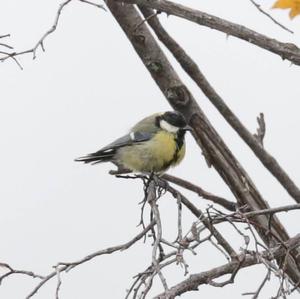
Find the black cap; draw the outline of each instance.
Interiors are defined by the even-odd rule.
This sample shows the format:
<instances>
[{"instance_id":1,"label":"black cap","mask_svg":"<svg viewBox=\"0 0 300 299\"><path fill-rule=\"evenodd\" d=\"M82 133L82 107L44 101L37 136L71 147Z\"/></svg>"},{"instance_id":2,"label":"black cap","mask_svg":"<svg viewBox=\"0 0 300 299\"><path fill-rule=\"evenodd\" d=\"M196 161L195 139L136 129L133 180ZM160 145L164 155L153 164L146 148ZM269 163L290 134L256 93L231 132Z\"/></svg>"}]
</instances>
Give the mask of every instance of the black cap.
<instances>
[{"instance_id":1,"label":"black cap","mask_svg":"<svg viewBox=\"0 0 300 299\"><path fill-rule=\"evenodd\" d=\"M164 113L161 118L163 119L170 124L176 127L182 128L186 127L187 124L183 116L180 112L174 111L168 111Z\"/></svg>"}]
</instances>

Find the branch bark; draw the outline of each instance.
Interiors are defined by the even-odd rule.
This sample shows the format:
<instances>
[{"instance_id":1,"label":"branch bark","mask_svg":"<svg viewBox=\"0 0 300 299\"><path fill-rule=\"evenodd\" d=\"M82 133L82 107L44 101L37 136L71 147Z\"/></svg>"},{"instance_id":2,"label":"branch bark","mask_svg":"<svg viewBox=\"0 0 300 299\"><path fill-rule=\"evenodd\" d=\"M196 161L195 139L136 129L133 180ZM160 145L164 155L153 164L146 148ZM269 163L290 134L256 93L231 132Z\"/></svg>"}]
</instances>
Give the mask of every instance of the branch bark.
<instances>
[{"instance_id":1,"label":"branch bark","mask_svg":"<svg viewBox=\"0 0 300 299\"><path fill-rule=\"evenodd\" d=\"M64 263L60 263L57 265L55 270L46 276L42 277L42 279L38 285L27 295L25 299L29 299L33 297L40 289L43 285L56 276L57 276L57 273L60 273L69 271L77 266L87 262L99 256L113 253L113 252L126 250L146 235L153 227L156 223L154 219L142 232L137 235L131 240L123 244L97 251L77 261L73 262Z\"/></svg>"},{"instance_id":2,"label":"branch bark","mask_svg":"<svg viewBox=\"0 0 300 299\"><path fill-rule=\"evenodd\" d=\"M190 277L174 286L169 289L168 294L163 293L154 297L154 299L172 299L188 291L193 291L198 290L198 287L203 284L208 284L212 280L227 274L232 274L239 266L239 269L248 267L253 265L262 263L263 259L270 261L275 258L279 258L284 256L288 250L292 250L300 245L300 233L293 238L284 244L263 252L259 254L260 257L250 254L242 254L238 256L239 259L228 263L223 265L201 273L191 275Z\"/></svg>"},{"instance_id":3,"label":"branch bark","mask_svg":"<svg viewBox=\"0 0 300 299\"><path fill-rule=\"evenodd\" d=\"M217 133L208 120L185 85L184 85L160 48L141 17L133 5L122 5L112 0L107 0L108 7L119 24L124 31L156 83L159 87L173 108L181 112L194 130L194 136L202 150L232 191L238 201L239 205L243 205L247 204L253 210L265 209L270 208L258 191L246 172L235 158L222 139ZM272 246L277 243L278 239L282 241L287 241L289 237L286 231L275 215L272 224L272 234L265 235L268 228L268 218L264 215L254 217L257 224L256 228L261 237L268 246ZM292 281L297 284L300 279L300 273L293 258L289 256L287 259L287 272Z\"/></svg>"},{"instance_id":4,"label":"branch bark","mask_svg":"<svg viewBox=\"0 0 300 299\"><path fill-rule=\"evenodd\" d=\"M260 47L278 55L283 59L286 59L297 65L300 65L300 50L296 45L289 43L284 43L272 38L266 36L244 26L219 18L210 14L175 3L165 0L116 0L119 2L124 2L130 4L135 4L149 8L185 19L203 26L223 32L227 35L231 35Z\"/></svg>"},{"instance_id":5,"label":"branch bark","mask_svg":"<svg viewBox=\"0 0 300 299\"><path fill-rule=\"evenodd\" d=\"M168 181L186 189L194 192L198 195L203 198L211 201L221 206L230 211L236 211L237 207L237 203L228 200L219 196L218 196L206 191L200 187L187 181L177 177L168 174L164 174L163 173L162 178Z\"/></svg>"},{"instance_id":6,"label":"branch bark","mask_svg":"<svg viewBox=\"0 0 300 299\"><path fill-rule=\"evenodd\" d=\"M210 101L217 109L225 119L237 133L246 143L250 147L254 153L263 164L274 176L281 184L296 202L300 204L300 190L295 184L284 170L275 159L275 158L266 151L262 145L262 140L264 133L261 139L256 138L242 123L208 81L197 65L178 43L170 36L160 23L157 17L155 16L148 19L148 22L161 42L166 46L185 71L195 82ZM141 11L146 18L153 13L153 10L144 7L140 7ZM258 119L262 122L263 116Z\"/></svg>"}]
</instances>

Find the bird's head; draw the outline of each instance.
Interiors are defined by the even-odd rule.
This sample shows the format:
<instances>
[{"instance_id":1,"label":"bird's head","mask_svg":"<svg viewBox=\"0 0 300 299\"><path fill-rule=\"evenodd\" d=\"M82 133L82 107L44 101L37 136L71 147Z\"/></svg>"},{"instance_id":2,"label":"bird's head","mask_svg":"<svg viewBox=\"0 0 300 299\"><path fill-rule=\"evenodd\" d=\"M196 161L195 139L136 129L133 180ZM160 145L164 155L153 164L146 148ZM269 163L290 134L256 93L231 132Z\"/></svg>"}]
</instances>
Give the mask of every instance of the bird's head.
<instances>
[{"instance_id":1,"label":"bird's head","mask_svg":"<svg viewBox=\"0 0 300 299\"><path fill-rule=\"evenodd\" d=\"M156 122L159 127L164 130L175 134L179 132L177 131L185 131L190 130L190 128L187 124L182 114L176 111L168 111L156 117Z\"/></svg>"}]
</instances>

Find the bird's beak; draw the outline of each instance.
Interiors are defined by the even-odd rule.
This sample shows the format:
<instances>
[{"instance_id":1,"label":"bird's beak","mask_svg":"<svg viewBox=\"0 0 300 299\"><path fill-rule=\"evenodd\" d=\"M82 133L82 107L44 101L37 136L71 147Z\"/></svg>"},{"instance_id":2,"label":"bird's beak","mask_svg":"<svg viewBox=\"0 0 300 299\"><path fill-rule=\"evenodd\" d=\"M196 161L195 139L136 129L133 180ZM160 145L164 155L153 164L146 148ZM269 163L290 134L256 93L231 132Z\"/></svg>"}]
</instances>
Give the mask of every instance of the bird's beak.
<instances>
[{"instance_id":1,"label":"bird's beak","mask_svg":"<svg viewBox=\"0 0 300 299\"><path fill-rule=\"evenodd\" d=\"M189 131L189 132L193 131L193 128L191 126L187 125L182 129L185 131Z\"/></svg>"}]
</instances>

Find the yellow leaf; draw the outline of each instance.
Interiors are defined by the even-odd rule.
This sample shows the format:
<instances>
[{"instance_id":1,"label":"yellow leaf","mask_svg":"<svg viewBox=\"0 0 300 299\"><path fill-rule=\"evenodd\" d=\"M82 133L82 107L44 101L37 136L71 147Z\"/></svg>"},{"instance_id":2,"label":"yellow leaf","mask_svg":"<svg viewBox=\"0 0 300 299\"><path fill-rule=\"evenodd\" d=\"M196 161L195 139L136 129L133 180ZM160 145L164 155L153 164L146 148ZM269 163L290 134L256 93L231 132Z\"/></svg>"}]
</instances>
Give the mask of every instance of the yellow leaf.
<instances>
[{"instance_id":1,"label":"yellow leaf","mask_svg":"<svg viewBox=\"0 0 300 299\"><path fill-rule=\"evenodd\" d=\"M290 9L289 15L291 19L300 14L300 0L277 0L274 4L272 8L289 9Z\"/></svg>"}]
</instances>

